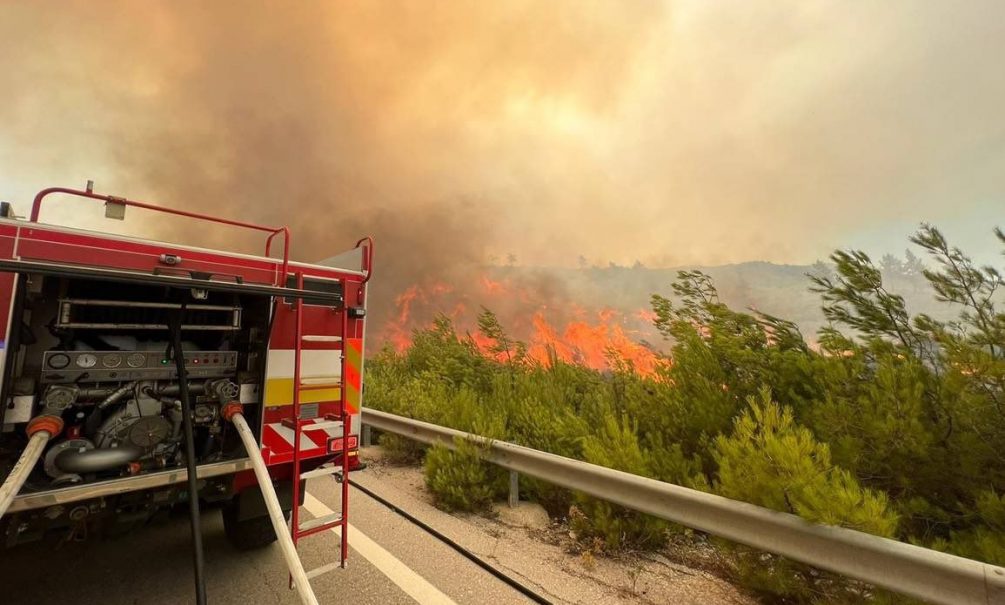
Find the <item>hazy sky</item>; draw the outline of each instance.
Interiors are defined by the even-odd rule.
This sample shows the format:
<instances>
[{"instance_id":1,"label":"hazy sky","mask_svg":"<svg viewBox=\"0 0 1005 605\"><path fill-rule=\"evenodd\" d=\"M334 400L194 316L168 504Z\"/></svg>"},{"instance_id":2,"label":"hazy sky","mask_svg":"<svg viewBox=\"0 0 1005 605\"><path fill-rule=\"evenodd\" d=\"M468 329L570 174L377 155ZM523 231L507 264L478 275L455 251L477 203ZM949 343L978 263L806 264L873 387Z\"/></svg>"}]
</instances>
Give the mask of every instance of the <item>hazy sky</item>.
<instances>
[{"instance_id":1,"label":"hazy sky","mask_svg":"<svg viewBox=\"0 0 1005 605\"><path fill-rule=\"evenodd\" d=\"M373 231L390 254L382 262L402 278L427 267L515 254L521 264L575 264L577 258L653 265L710 264L760 259L788 263L810 263L839 245L900 252L917 222L932 221L985 260L1001 259L990 228L1005 221L1005 1L929 1L583 1L236 3L115 2L43 3L0 0L0 199L14 200L23 213L33 191L50 184L81 185L91 177L100 191L271 222L293 222L299 257L320 259ZM162 236L194 236L158 222L148 225ZM71 212L63 207L49 216L67 221Z\"/></svg>"}]
</instances>

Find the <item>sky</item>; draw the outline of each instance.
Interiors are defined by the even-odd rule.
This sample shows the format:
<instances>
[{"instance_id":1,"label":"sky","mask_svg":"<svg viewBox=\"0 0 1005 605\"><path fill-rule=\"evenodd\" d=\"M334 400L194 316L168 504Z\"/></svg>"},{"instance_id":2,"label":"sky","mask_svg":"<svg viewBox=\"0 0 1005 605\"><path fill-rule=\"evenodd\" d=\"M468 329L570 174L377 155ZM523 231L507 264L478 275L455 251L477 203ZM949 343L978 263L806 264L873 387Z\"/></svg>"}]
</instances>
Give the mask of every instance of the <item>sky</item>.
<instances>
[{"instance_id":1,"label":"sky","mask_svg":"<svg viewBox=\"0 0 1005 605\"><path fill-rule=\"evenodd\" d=\"M25 213L33 192L47 185L80 186L92 178L101 192L294 228L294 255L307 261L326 257L351 246L361 234L374 234L386 278L397 285L431 272L443 275L513 254L520 265L575 266L578 261L656 266L709 265L757 260L804 265L842 246L901 253L912 230L922 221L932 222L981 260L1001 264L1000 247L990 232L1005 210L1005 3L997 0L961 2L765 0L761 1L507 0L492 2L63 2L58 5L0 0L0 195ZM203 244L253 246L235 235L137 215L111 229ZM97 211L60 203L44 219L105 229Z\"/></svg>"}]
</instances>

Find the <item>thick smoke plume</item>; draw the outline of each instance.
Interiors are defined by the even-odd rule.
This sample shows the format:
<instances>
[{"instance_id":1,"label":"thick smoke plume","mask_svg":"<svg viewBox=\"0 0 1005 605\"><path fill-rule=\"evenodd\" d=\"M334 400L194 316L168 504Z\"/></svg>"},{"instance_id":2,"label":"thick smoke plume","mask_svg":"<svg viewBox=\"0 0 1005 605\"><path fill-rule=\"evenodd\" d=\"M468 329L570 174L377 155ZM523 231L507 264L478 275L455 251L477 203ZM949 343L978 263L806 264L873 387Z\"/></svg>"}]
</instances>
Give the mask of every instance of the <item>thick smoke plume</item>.
<instances>
[{"instance_id":1,"label":"thick smoke plume","mask_svg":"<svg viewBox=\"0 0 1005 605\"><path fill-rule=\"evenodd\" d=\"M524 241L499 242L516 213L527 214L527 199L547 204L546 186L527 180L523 151L540 156L538 125L519 114L541 103L568 103L601 113L618 105L621 92L611 84L623 78L661 15L656 3L639 2L628 13L615 3L525 2L491 3L138 3L78 2L55 7L6 5L1 28L8 106L0 109L9 136L36 164L92 161L86 175L97 179L99 190L270 224L291 224L296 258L315 261L350 247L358 236L372 233L378 244L378 273L373 298L378 316L389 309L379 304L413 283L475 281L471 272L501 250L518 252ZM143 225L158 237L219 246L254 244L234 231L193 231L189 224L156 220ZM519 200L508 199L513 179L523 190ZM569 152L559 147L544 154ZM69 209L55 215L69 219Z\"/></svg>"},{"instance_id":2,"label":"thick smoke plume","mask_svg":"<svg viewBox=\"0 0 1005 605\"><path fill-rule=\"evenodd\" d=\"M923 219L944 226L955 239L980 240L1004 191L1005 81L996 62L1005 34L1005 4L992 0L953 5L943 3L745 2L726 7L704 1L507 0L496 2L80 2L0 2L0 195L23 206L34 190L50 184L79 184L92 177L105 192L294 228L296 258L311 261L337 253L368 233L379 242L372 312L379 322L394 315L393 299L413 284L449 283L475 303L483 267L513 255L517 266L574 266L581 255L587 264L706 265L755 259L806 264L848 244L888 250ZM257 243L229 231L195 231L185 224L150 220L121 228L201 244L252 249ZM573 285L545 275L530 285L552 307L580 297ZM90 215L64 206L51 209L50 219L106 228Z\"/></svg>"}]
</instances>

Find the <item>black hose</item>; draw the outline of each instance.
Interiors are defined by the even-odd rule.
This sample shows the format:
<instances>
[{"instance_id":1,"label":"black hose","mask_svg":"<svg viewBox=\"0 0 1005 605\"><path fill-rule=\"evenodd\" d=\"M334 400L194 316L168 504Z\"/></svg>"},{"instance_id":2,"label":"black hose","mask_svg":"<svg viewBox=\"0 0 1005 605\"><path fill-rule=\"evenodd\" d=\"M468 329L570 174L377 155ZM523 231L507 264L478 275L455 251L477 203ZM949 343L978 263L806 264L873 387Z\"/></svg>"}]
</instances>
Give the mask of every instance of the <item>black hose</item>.
<instances>
[{"instance_id":1,"label":"black hose","mask_svg":"<svg viewBox=\"0 0 1005 605\"><path fill-rule=\"evenodd\" d=\"M181 336L181 317L184 310L184 304L182 308L175 312L171 327L172 346L179 382L179 398L181 402L186 453L186 465L188 477L188 491L196 589L196 600L198 605L205 605L207 601L204 573L204 558L202 542L196 461L191 408Z\"/></svg>"},{"instance_id":2,"label":"black hose","mask_svg":"<svg viewBox=\"0 0 1005 605\"><path fill-rule=\"evenodd\" d=\"M54 460L54 464L60 471L79 474L100 472L121 467L141 458L144 452L142 448L134 446L123 445L115 448L104 448L80 450L70 449L59 453Z\"/></svg>"},{"instance_id":3,"label":"black hose","mask_svg":"<svg viewBox=\"0 0 1005 605\"><path fill-rule=\"evenodd\" d=\"M456 542L404 510L354 481L349 480L350 484L357 489L425 531L480 567L533 601L542 605L552 605L552 602L490 564Z\"/></svg>"}]
</instances>

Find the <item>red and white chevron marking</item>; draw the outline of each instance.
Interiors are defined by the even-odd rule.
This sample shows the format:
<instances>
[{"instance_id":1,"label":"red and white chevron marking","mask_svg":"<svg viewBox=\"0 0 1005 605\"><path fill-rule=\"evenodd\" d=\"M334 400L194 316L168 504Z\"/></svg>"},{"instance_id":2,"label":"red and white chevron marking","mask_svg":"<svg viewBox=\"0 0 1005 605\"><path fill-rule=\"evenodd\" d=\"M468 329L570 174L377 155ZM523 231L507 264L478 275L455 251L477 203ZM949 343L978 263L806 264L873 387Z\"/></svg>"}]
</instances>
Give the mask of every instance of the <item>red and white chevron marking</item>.
<instances>
[{"instance_id":1,"label":"red and white chevron marking","mask_svg":"<svg viewBox=\"0 0 1005 605\"><path fill-rule=\"evenodd\" d=\"M279 423L268 423L263 426L262 445L262 457L267 465L272 465L292 462L293 454L294 432L292 428ZM305 459L326 456L340 452L342 447L342 429L337 427L323 429L302 431L300 445L301 459ZM349 439L349 449L355 449L358 445L358 439L356 435L351 435ZM317 422L327 422L320 418L307 421L308 425Z\"/></svg>"}]
</instances>

